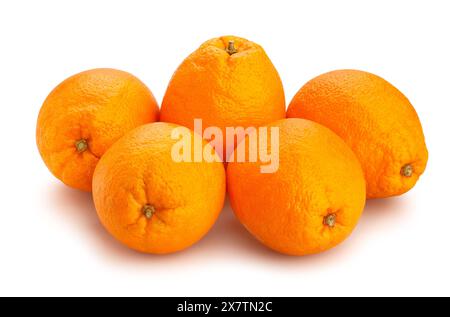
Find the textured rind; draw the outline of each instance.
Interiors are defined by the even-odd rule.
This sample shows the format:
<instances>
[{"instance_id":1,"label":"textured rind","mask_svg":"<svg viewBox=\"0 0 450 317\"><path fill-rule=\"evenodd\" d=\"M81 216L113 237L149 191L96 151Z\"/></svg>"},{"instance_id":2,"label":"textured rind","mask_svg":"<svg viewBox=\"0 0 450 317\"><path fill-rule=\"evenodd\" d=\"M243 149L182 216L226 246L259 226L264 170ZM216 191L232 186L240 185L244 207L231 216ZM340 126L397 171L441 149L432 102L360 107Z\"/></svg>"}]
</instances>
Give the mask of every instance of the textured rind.
<instances>
[{"instance_id":1,"label":"textured rind","mask_svg":"<svg viewBox=\"0 0 450 317\"><path fill-rule=\"evenodd\" d=\"M194 129L194 119L199 118L203 119L203 129L213 125L221 128L225 136L225 127L242 126L240 127L259 126L285 117L285 101L284 92L281 80L275 68L263 49L258 45L245 39L233 36L226 36L212 39L203 44L183 61L174 74L166 91L161 107L161 121L176 123ZM234 40L238 53L229 56L225 49L229 40Z\"/></svg>"},{"instance_id":2,"label":"textured rind","mask_svg":"<svg viewBox=\"0 0 450 317\"><path fill-rule=\"evenodd\" d=\"M158 120L158 105L151 92L141 81L129 73L112 69L93 69L75 75L65 80L54 89L45 100L38 116L36 135L37 145L44 162L52 173L59 179L69 186L86 191L91 191L92 175L98 160L113 143L127 132L140 125ZM78 139L86 139L88 143L88 150L78 154L74 145Z\"/></svg>"},{"instance_id":3,"label":"textured rind","mask_svg":"<svg viewBox=\"0 0 450 317\"><path fill-rule=\"evenodd\" d=\"M425 169L428 158L428 154L420 121L415 110L407 98L397 89L387 81L373 74L356 70L339 70L323 74L311 80L300 89L291 102L287 112L287 116L308 119L323 124L335 132L349 144L362 164L367 184L367 198L377 198L393 196L403 194L412 188ZM413 175L409 177L402 176L400 172L402 167L407 164L411 164L414 170Z\"/></svg>"},{"instance_id":4,"label":"textured rind","mask_svg":"<svg viewBox=\"0 0 450 317\"><path fill-rule=\"evenodd\" d=\"M174 162L171 156L172 145L177 141L171 138L171 132L177 125L166 123L150 123L135 129L116 142L99 161L93 177L93 194L95 206L99 217L105 228L118 240L129 247L142 252L151 253L171 253L188 247L204 236L214 223L222 209L226 190L224 165L219 161L213 163L201 162ZM146 203L152 205L156 210L155 214L148 220L141 210ZM204 147L213 152L212 148L196 134L189 132L192 139L197 138Z\"/></svg>"},{"instance_id":5,"label":"textured rind","mask_svg":"<svg viewBox=\"0 0 450 317\"><path fill-rule=\"evenodd\" d=\"M333 247L342 241L350 234L357 223L365 204L365 183L361 166L351 149L332 131L312 121L300 119L286 119L271 123L268 127L279 127L279 170L271 174L260 173L261 162L248 162L242 163L230 162L227 167L227 184L232 208L243 225L260 241L267 246L279 252L292 255L303 255L317 253ZM332 213L336 214L336 225L332 228L323 225L324 217ZM237 147L245 146L244 140Z\"/></svg>"}]
</instances>

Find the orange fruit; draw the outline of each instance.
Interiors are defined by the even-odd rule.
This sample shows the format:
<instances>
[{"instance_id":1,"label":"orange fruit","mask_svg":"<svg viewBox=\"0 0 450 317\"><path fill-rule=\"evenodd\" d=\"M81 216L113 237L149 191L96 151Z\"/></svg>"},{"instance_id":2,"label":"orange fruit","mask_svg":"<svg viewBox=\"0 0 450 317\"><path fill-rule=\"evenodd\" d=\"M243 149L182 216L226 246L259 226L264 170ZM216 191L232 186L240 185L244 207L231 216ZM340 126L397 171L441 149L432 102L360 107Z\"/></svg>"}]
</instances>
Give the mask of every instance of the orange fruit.
<instances>
[{"instance_id":1,"label":"orange fruit","mask_svg":"<svg viewBox=\"0 0 450 317\"><path fill-rule=\"evenodd\" d=\"M113 143L127 132L140 125L158 120L158 106L150 90L137 78L127 72L111 69L94 69L79 73L63 81L49 94L41 108L38 118L36 136L39 151L45 163L49 169L56 177L69 186L86 191L91 191L92 176L98 160Z\"/></svg>"},{"instance_id":2,"label":"orange fruit","mask_svg":"<svg viewBox=\"0 0 450 317\"><path fill-rule=\"evenodd\" d=\"M222 128L222 136L226 136L225 127L256 127L285 117L285 101L283 87L277 71L261 46L245 39L234 36L225 36L209 40L203 44L183 61L174 74L166 91L161 107L161 121L172 122L194 129L194 119L202 119L202 132L207 128L212 126ZM218 140L216 149L222 158L226 157L226 144ZM234 147L230 142L228 153L232 151ZM242 135L234 136L237 141ZM212 140L207 135L205 139Z\"/></svg>"},{"instance_id":3,"label":"orange fruit","mask_svg":"<svg viewBox=\"0 0 450 317\"><path fill-rule=\"evenodd\" d=\"M428 154L420 121L414 108L406 97L396 88L384 79L373 74L357 70L338 70L323 74L311 80L300 89L290 103L287 114L291 118L305 118L322 124L331 129L347 142L361 162L366 178L368 198L377 198L393 196L403 194L413 187L425 169L428 158Z\"/></svg>"},{"instance_id":4,"label":"orange fruit","mask_svg":"<svg viewBox=\"0 0 450 317\"><path fill-rule=\"evenodd\" d=\"M312 121L300 119L283 119L267 125L279 129L279 169L273 173L261 173L262 161L250 162L229 162L227 169L227 183L232 208L240 221L253 235L265 245L279 252L291 255L306 255L320 252L333 247L345 239L350 234L357 223L365 204L365 180L360 164L351 149L332 131ZM248 136L237 147L238 152L243 145L248 150ZM275 151L272 146L269 151Z\"/></svg>"},{"instance_id":5,"label":"orange fruit","mask_svg":"<svg viewBox=\"0 0 450 317\"><path fill-rule=\"evenodd\" d=\"M309 119L327 126L347 142L360 160L364 171L367 184L367 198L377 198L393 196L403 194L412 188L425 170L428 154L420 121L415 110L407 98L397 89L387 81L373 74L356 70L338 70L323 74L306 83L298 92L290 103L287 113L288 117L295 117Z\"/></svg>"},{"instance_id":6,"label":"orange fruit","mask_svg":"<svg viewBox=\"0 0 450 317\"><path fill-rule=\"evenodd\" d=\"M129 247L142 252L151 253L168 253L177 251L188 247L203 237L215 222L223 206L226 187L224 166L216 156L217 162L179 162L173 159L172 152L176 142L171 136L175 129L184 131L193 142L199 142L204 150L217 155L209 144L198 135L186 128L163 122L144 125L128 133L113 145L99 161L93 177L93 198L98 215L105 228L118 240Z\"/></svg>"}]
</instances>

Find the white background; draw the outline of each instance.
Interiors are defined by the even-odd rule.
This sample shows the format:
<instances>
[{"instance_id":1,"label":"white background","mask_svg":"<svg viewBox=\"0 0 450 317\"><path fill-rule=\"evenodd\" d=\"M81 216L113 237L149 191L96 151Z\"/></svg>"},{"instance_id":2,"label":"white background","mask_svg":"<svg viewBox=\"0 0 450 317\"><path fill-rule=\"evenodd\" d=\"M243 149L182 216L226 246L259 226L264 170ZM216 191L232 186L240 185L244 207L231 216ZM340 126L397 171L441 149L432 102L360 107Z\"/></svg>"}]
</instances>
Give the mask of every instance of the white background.
<instances>
[{"instance_id":1,"label":"white background","mask_svg":"<svg viewBox=\"0 0 450 317\"><path fill-rule=\"evenodd\" d=\"M299 1L160 1L158 5L148 1L41 1L2 1L0 5L0 169L0 295L152 295L163 296L214 295L247 296L272 295L450 295L450 208L449 204L450 68L450 6L444 1L313 1L304 4ZM358 226L351 237L337 248L319 255L304 257L287 257L268 250L255 241L239 224L227 206L209 235L190 249L173 255L157 256L139 254L119 245L104 230L97 219L90 195L67 188L50 174L39 157L35 142L35 123L40 106L51 89L69 75L94 67L113 67L131 72L147 83L160 103L171 75L183 58L207 39L227 34L243 36L262 45L278 70L284 83L287 103L305 81L321 73L338 68L356 68L376 73L393 83L411 100L421 118L430 154L427 170L413 190L399 198L370 201Z\"/></svg>"}]
</instances>

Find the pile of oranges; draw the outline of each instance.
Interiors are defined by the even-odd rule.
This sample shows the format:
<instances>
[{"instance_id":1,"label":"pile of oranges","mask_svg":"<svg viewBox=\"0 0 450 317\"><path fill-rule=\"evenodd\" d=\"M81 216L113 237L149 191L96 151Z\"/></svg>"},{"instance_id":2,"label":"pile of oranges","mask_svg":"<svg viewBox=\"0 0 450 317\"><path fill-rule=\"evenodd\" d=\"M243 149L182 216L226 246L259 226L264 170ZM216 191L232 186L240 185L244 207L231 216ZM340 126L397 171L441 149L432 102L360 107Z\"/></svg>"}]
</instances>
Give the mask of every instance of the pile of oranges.
<instances>
[{"instance_id":1,"label":"pile of oranges","mask_svg":"<svg viewBox=\"0 0 450 317\"><path fill-rule=\"evenodd\" d=\"M314 77L300 89L286 109L283 87L278 73L261 46L239 37L225 36L207 41L184 60L172 77L160 109L150 90L137 78L127 72L111 69L93 69L75 75L63 81L47 97L39 113L36 135L38 148L46 165L55 176L70 187L92 192L97 213L102 224L117 240L138 251L150 253L169 253L185 249L200 240L213 225L222 209L227 191L236 216L249 232L265 245L279 252L292 255L303 255L321 252L331 248L348 237L358 222L367 199L388 197L403 194L414 186L426 166L428 154L420 121L413 107L405 96L387 81L373 74L356 70L337 70ZM242 149L248 156L252 137L258 132L254 129L236 137L234 145L216 140L204 131L213 126L225 135L228 127L260 127L277 128L277 145L269 144L268 151L277 152L279 165L273 173L261 173L262 159L238 161L229 159L229 154ZM174 131L181 131L212 160L174 160L173 153L178 140L174 136ZM194 132L194 119L202 119L202 134Z\"/></svg>"}]
</instances>

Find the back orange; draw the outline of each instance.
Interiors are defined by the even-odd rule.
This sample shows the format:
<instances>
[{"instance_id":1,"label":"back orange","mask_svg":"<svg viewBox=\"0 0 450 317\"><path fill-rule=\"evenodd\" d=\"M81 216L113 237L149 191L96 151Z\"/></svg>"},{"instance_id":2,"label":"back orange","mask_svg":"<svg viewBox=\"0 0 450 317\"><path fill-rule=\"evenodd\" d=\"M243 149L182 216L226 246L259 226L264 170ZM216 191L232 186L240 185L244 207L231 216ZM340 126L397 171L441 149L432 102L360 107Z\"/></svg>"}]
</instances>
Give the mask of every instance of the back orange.
<instances>
[{"instance_id":1,"label":"back orange","mask_svg":"<svg viewBox=\"0 0 450 317\"><path fill-rule=\"evenodd\" d=\"M157 103L149 89L136 77L126 72L113 69L92 69L75 75L65 80L54 89L46 99L40 111L37 123L36 138L39 151L45 163L49 169L56 177L69 186L86 191L91 191L92 176L96 165L100 158L112 144L127 132L138 126L157 120L159 111Z\"/></svg>"},{"instance_id":2,"label":"back orange","mask_svg":"<svg viewBox=\"0 0 450 317\"><path fill-rule=\"evenodd\" d=\"M283 87L277 71L261 46L248 40L234 36L225 36L212 39L204 43L183 61L174 74L166 91L161 108L161 121L176 123L194 129L194 119L203 119L203 129L212 126L220 127L224 136L226 127L242 127L259 126L285 117L285 101ZM225 145L218 152L225 151ZM231 152L233 148L227 149Z\"/></svg>"},{"instance_id":3,"label":"back orange","mask_svg":"<svg viewBox=\"0 0 450 317\"><path fill-rule=\"evenodd\" d=\"M288 117L304 118L315 121L324 125L332 130L347 142L361 162L364 171L367 184L367 198L379 198L400 195L413 187L425 169L428 157L427 149L421 124L418 115L408 99L394 86L382 78L367 72L355 70L338 70L323 74L311 80L300 89L291 102L287 113Z\"/></svg>"}]
</instances>

